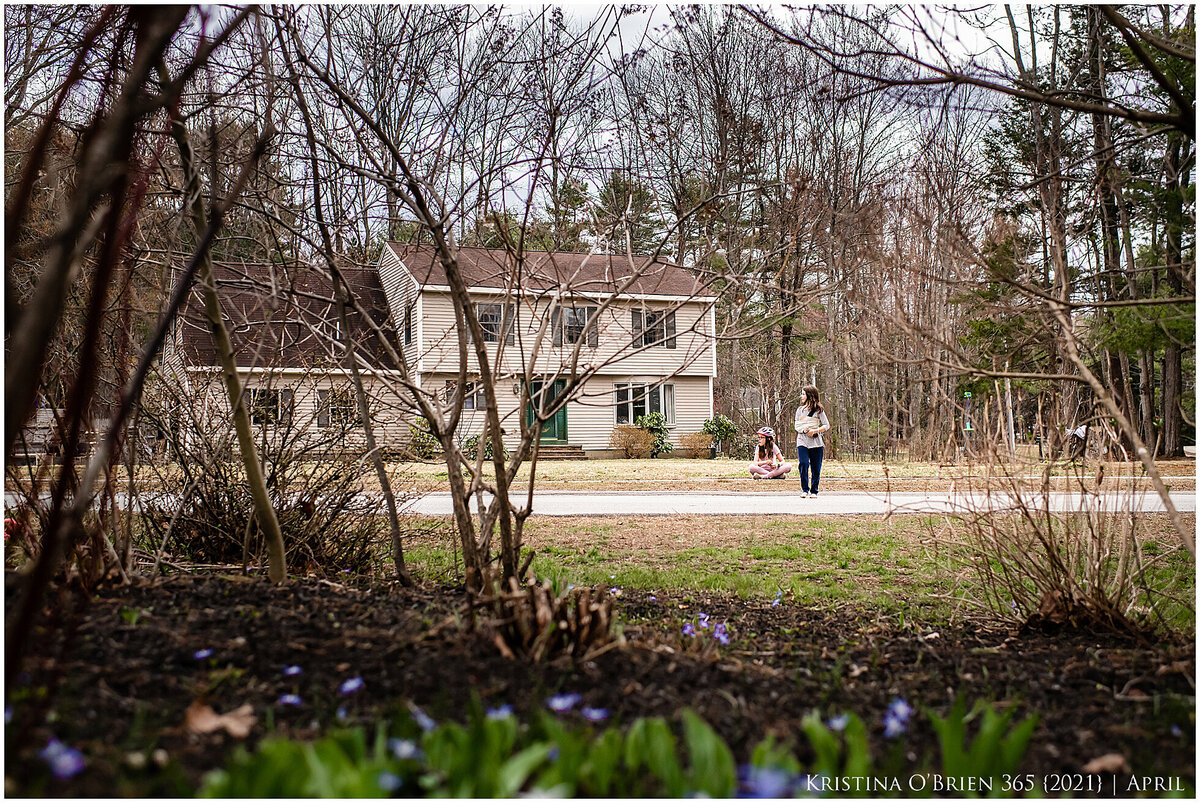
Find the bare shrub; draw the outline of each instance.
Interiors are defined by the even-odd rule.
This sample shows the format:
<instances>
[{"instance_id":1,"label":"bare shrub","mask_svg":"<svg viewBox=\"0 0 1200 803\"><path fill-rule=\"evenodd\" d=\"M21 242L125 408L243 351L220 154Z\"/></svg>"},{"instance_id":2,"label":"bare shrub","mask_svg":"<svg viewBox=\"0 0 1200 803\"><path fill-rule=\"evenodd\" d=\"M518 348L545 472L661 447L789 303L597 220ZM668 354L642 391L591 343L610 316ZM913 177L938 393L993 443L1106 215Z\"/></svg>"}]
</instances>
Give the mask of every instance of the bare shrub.
<instances>
[{"instance_id":1,"label":"bare shrub","mask_svg":"<svg viewBox=\"0 0 1200 803\"><path fill-rule=\"evenodd\" d=\"M467 627L489 639L505 657L527 656L536 661L567 655L583 660L593 657L607 646L621 643L621 638L614 627L613 598L603 589L573 588L561 591L554 589L548 581L537 583L531 579L521 586L515 578L509 578L507 587L503 587L500 572L489 568L485 573L485 590L469 599Z\"/></svg>"},{"instance_id":2,"label":"bare shrub","mask_svg":"<svg viewBox=\"0 0 1200 803\"><path fill-rule=\"evenodd\" d=\"M618 425L614 429L610 438L610 447L623 452L626 458L634 458L638 459L651 457L655 442L655 437L653 433L641 428L629 425Z\"/></svg>"},{"instance_id":3,"label":"bare shrub","mask_svg":"<svg viewBox=\"0 0 1200 803\"><path fill-rule=\"evenodd\" d=\"M429 427L427 419L421 418L415 423L409 425L409 437L407 445L402 451L402 455L410 460L429 461L442 454L442 447L438 439L429 432Z\"/></svg>"},{"instance_id":4,"label":"bare shrub","mask_svg":"<svg viewBox=\"0 0 1200 803\"><path fill-rule=\"evenodd\" d=\"M382 572L389 550L390 537L382 495L372 486L373 470L361 447L359 425L350 418L321 427L300 410L262 411L252 403L256 439L264 464L268 489L284 535L288 562L301 570L325 574ZM264 546L254 518L253 503L241 463L232 458L236 453L235 436L229 420L197 406L178 403L187 397L178 386L162 381L143 412L165 432L166 463L154 466L156 492L146 499L147 529L141 548L146 555L203 564L260 564ZM277 388L258 386L248 391L281 404L291 404L305 392L304 387ZM399 503L413 496L414 477L402 474L392 478ZM276 389L290 395L274 396Z\"/></svg>"},{"instance_id":5,"label":"bare shrub","mask_svg":"<svg viewBox=\"0 0 1200 803\"><path fill-rule=\"evenodd\" d=\"M938 543L953 570L966 570L972 594L958 593L962 601L1001 619L1020 622L1029 627L1070 627L1119 633L1147 640L1193 628L1195 581L1190 552L1161 527L1155 527L1151 514L1138 512L1138 500L1153 495L1137 484L1137 463L1041 464L1013 461L1002 464L993 457L978 464L979 470L961 491L975 500L948 518Z\"/></svg>"},{"instance_id":6,"label":"bare shrub","mask_svg":"<svg viewBox=\"0 0 1200 803\"><path fill-rule=\"evenodd\" d=\"M713 440L712 435L702 432L684 434L679 437L680 445L682 449L689 458L700 458L709 456Z\"/></svg>"}]
</instances>

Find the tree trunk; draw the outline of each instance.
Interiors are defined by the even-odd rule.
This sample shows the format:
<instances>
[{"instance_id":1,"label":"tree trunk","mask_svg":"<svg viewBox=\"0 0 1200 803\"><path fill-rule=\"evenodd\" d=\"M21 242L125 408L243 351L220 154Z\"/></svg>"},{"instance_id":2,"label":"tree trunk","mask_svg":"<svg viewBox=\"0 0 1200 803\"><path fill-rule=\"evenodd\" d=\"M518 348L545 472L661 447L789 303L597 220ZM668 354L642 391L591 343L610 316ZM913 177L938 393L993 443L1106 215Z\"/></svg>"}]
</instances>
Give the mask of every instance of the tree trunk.
<instances>
[{"instance_id":1,"label":"tree trunk","mask_svg":"<svg viewBox=\"0 0 1200 803\"><path fill-rule=\"evenodd\" d=\"M1185 217L1183 209L1182 182L1180 174L1182 142L1178 136L1173 136L1166 155L1165 246L1166 271L1165 277L1169 294L1176 297L1184 295L1181 277L1183 259L1182 240ZM1179 457L1183 456L1182 443L1182 349L1169 332L1162 365L1162 454L1167 457Z\"/></svg>"},{"instance_id":2,"label":"tree trunk","mask_svg":"<svg viewBox=\"0 0 1200 803\"><path fill-rule=\"evenodd\" d=\"M268 576L272 582L279 583L287 578L286 553L281 529L268 493L262 467L253 438L251 423L245 404L231 341L222 316L210 254L206 249L200 262L198 277L204 301L206 316L222 371L227 396L229 400L242 460L254 505L256 519L264 538L268 554ZM190 201L192 221L196 237L200 237L207 227L207 216L203 203L199 177L194 165L193 154L183 122L177 118L172 127L172 134L180 153L181 163L187 183L187 197ZM160 73L166 78L166 68L160 64Z\"/></svg>"}]
</instances>

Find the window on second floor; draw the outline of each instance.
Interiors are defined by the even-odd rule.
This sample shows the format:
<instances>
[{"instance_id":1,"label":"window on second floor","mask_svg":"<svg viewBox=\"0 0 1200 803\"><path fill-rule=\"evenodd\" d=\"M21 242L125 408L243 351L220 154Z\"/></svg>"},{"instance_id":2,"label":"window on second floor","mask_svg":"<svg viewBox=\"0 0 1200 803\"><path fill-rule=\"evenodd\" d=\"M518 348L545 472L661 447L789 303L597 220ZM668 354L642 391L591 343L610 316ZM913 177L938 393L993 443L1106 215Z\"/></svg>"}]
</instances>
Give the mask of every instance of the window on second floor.
<instances>
[{"instance_id":1,"label":"window on second floor","mask_svg":"<svg viewBox=\"0 0 1200 803\"><path fill-rule=\"evenodd\" d=\"M562 307L555 310L553 326L553 345L560 346L565 344L572 345L580 342L586 338L585 344L590 347L596 347L598 343L598 327L594 322L598 311L598 306L581 306L577 307Z\"/></svg>"},{"instance_id":2,"label":"window on second floor","mask_svg":"<svg viewBox=\"0 0 1200 803\"><path fill-rule=\"evenodd\" d=\"M404 345L411 345L413 341L414 322L416 302L412 301L406 305L404 313Z\"/></svg>"},{"instance_id":3,"label":"window on second floor","mask_svg":"<svg viewBox=\"0 0 1200 803\"><path fill-rule=\"evenodd\" d=\"M515 341L515 317L513 304L487 303L478 303L476 307L476 312L483 334L484 342L500 342L502 336L507 345L513 345Z\"/></svg>"},{"instance_id":4,"label":"window on second floor","mask_svg":"<svg viewBox=\"0 0 1200 803\"><path fill-rule=\"evenodd\" d=\"M638 348L645 347L663 347L671 349L676 349L676 332L675 311L658 311L642 309L631 310L632 319L633 345Z\"/></svg>"}]
</instances>

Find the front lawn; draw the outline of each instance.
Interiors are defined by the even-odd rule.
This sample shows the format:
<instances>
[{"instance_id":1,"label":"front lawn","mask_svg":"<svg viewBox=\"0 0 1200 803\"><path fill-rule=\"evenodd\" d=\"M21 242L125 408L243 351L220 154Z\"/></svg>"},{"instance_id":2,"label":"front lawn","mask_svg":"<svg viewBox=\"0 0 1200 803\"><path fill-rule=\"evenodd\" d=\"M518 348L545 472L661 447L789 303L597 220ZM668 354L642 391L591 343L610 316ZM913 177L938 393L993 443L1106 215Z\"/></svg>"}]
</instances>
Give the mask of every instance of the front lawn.
<instances>
[{"instance_id":1,"label":"front lawn","mask_svg":"<svg viewBox=\"0 0 1200 803\"><path fill-rule=\"evenodd\" d=\"M800 492L797 470L781 481L756 482L749 477L746 461L721 458L716 459L660 458L656 459L601 459L578 461L538 461L536 472L535 490L626 491L658 491L751 490L757 492ZM1045 464L1021 462L990 468L977 462L948 465L913 462L891 464L826 461L822 475L822 488L827 492L847 491L886 492L945 492L954 487L1008 487L1011 479L1030 489L1041 488ZM1140 463L1105 463L1102 474L1098 462L1076 467L1059 464L1051 467L1051 490L1066 491L1095 486L1098 476L1111 488L1115 482L1130 481L1140 488L1151 488ZM422 489L448 490L445 464L437 462L392 464L394 477L413 477ZM1173 491L1195 489L1195 460L1159 461L1158 468ZM520 489L528 483L530 471L528 462L517 472L516 483ZM484 464L484 476L492 476L491 463Z\"/></svg>"}]
</instances>

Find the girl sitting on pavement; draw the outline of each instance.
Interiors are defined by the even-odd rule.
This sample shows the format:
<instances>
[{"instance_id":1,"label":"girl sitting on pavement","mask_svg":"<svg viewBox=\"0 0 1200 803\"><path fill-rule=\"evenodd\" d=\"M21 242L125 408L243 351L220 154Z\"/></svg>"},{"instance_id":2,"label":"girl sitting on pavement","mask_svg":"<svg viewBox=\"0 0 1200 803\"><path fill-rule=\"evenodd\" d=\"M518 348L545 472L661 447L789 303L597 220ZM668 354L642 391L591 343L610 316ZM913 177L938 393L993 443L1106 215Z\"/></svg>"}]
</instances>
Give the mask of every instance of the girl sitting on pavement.
<instances>
[{"instance_id":1,"label":"girl sitting on pavement","mask_svg":"<svg viewBox=\"0 0 1200 803\"><path fill-rule=\"evenodd\" d=\"M764 427L757 431L758 442L755 448L753 459L749 466L749 470L753 479L768 479L781 478L791 471L792 466L784 462L783 454L775 443L775 434L772 428Z\"/></svg>"}]
</instances>

